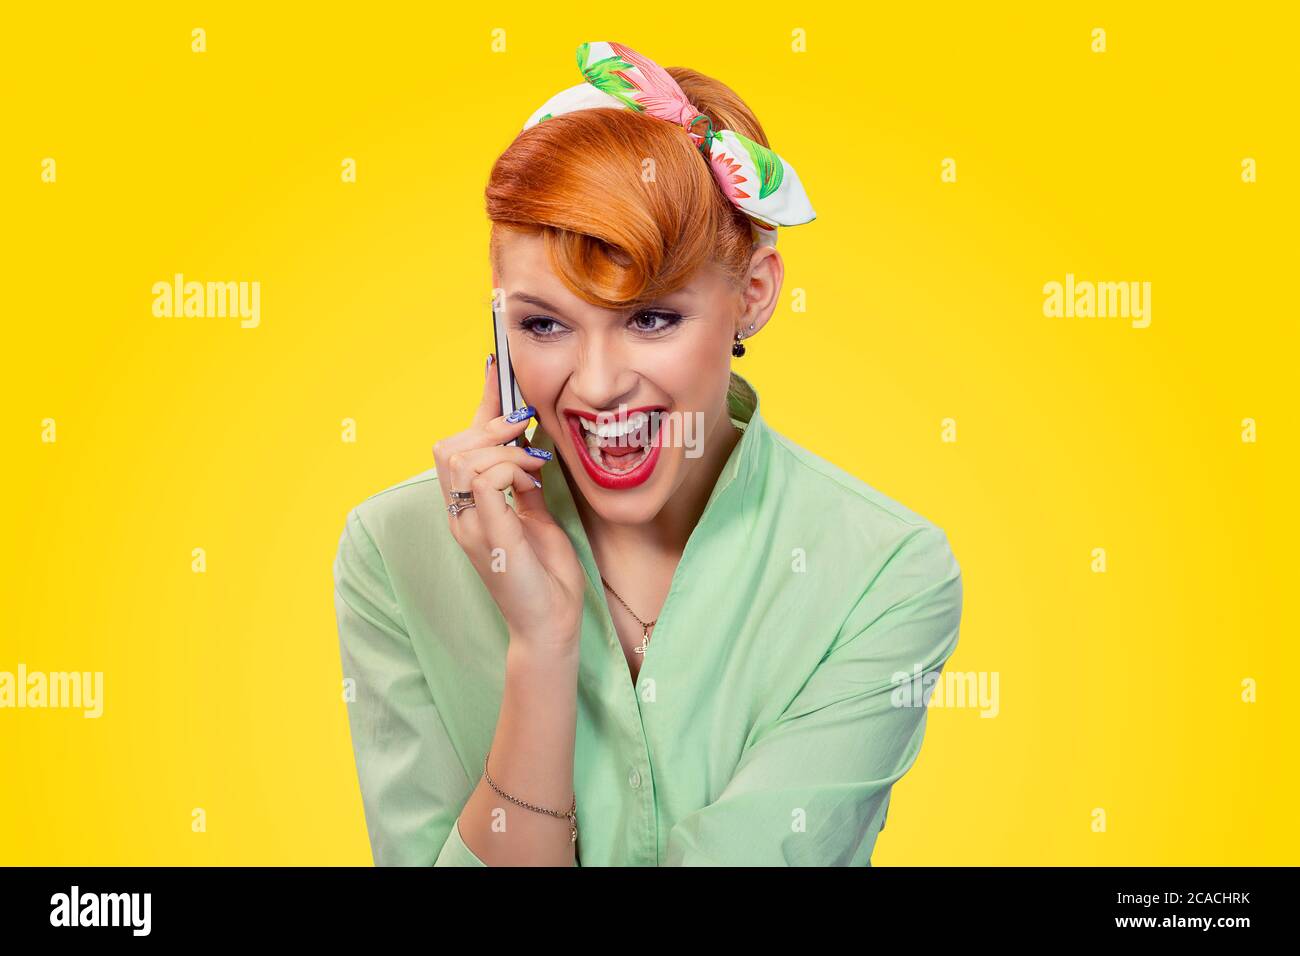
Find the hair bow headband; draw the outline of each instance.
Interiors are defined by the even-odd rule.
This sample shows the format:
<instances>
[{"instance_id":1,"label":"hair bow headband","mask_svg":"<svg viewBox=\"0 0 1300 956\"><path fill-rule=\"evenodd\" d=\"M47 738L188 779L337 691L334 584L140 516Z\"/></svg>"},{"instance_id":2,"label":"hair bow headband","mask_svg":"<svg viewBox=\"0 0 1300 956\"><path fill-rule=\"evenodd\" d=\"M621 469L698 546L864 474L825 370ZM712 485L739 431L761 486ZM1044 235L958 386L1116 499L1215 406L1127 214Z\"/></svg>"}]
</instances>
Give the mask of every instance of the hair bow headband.
<instances>
[{"instance_id":1,"label":"hair bow headband","mask_svg":"<svg viewBox=\"0 0 1300 956\"><path fill-rule=\"evenodd\" d=\"M711 120L692 105L679 85L665 69L620 43L599 42L579 44L576 61L586 81L556 94L531 115L522 128L526 130L552 116L587 108L614 107L643 112L682 127L701 151L724 195L750 218L756 244L776 245L776 226L794 226L812 221L816 214L793 167L773 151L730 129L713 129Z\"/></svg>"}]
</instances>

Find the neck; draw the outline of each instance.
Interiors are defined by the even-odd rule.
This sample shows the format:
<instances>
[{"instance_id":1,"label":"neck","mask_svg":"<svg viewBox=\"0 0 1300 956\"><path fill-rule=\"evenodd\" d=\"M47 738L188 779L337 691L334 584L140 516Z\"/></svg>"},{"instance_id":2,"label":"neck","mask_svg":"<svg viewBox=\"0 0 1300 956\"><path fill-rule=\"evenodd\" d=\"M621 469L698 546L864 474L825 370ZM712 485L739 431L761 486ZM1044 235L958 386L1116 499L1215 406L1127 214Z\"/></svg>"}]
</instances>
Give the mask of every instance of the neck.
<instances>
[{"instance_id":1,"label":"neck","mask_svg":"<svg viewBox=\"0 0 1300 956\"><path fill-rule=\"evenodd\" d=\"M606 521L593 510L580 492L574 493L574 502L585 529L598 565L606 565L606 558L635 557L648 551L679 556L684 550L691 533L700 519L723 468L743 433L731 423L729 410L725 410L704 442L705 454L687 470L687 477L654 518L647 522L636 524L617 524ZM576 488L576 484L570 480L570 487Z\"/></svg>"}]
</instances>

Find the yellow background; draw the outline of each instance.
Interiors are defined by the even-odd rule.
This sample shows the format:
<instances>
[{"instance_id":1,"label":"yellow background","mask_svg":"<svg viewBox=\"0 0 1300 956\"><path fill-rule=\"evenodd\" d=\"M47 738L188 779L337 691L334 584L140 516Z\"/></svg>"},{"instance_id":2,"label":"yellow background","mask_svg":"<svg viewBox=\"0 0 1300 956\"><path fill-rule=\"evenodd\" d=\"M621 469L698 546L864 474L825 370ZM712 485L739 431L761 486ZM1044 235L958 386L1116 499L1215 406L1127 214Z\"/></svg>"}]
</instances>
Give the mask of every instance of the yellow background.
<instances>
[{"instance_id":1,"label":"yellow background","mask_svg":"<svg viewBox=\"0 0 1300 956\"><path fill-rule=\"evenodd\" d=\"M787 290L806 289L806 313L785 304L735 367L757 387L772 427L944 527L965 573L965 616L951 671L999 672L1000 715L935 708L918 764L897 786L873 864L1276 864L1296 862L1296 630L1281 605L1294 588L1296 160L1294 22L1270 4L1202 11L1099 3L965 13L929 4L870 10L771 3L556 8L495 4L479 16L374 4L275 12L263 4L165 4L131 14L22 5L0 41L5 290L3 621L0 670L103 670L106 712L98 721L62 710L0 710L0 862L8 864L369 864L370 858L341 689L330 570L347 508L432 464L432 442L467 425L491 344L483 189L491 163L546 97L579 81L573 50L583 40L618 39L658 61L715 74L744 96L804 182L819 218L782 234ZM1042 285L1070 272L1082 280L1152 282L1152 323L1044 317ZM191 279L260 281L262 320L154 318L151 287L179 271ZM340 182L343 158L357 159L358 182ZM191 572L192 548L207 549L208 572ZM1258 160L1258 182L1241 181L1242 158ZM957 183L939 181L944 157L957 160ZM207 52L191 52L191 28L207 30ZM56 419L57 443L40 441L42 419ZM1107 30L1107 52L1091 52L1093 27ZM207 832L191 832L192 808L206 809ZM43 158L57 160L57 182L40 181ZM1090 570L1094 547L1106 548L1107 573ZM1258 442L1240 440L1245 417L1258 421ZM941 442L942 419L957 421L957 442ZM341 441L342 419L357 421L357 442ZM1258 682L1258 702L1241 702L1245 678ZM1092 832L1093 808L1105 809L1107 832ZM790 51L794 30L806 30L807 52ZM505 30L506 52L492 53L493 29Z\"/></svg>"}]
</instances>

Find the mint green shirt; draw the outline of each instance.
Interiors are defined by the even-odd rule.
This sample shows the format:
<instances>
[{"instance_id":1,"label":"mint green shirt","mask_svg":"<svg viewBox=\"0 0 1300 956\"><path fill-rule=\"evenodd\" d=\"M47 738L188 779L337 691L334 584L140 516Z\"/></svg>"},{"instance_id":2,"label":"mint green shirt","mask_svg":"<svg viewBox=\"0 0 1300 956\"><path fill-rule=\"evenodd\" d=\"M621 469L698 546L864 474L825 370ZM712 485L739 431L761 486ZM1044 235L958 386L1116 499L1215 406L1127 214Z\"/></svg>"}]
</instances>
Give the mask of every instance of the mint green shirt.
<instances>
[{"instance_id":1,"label":"mint green shirt","mask_svg":"<svg viewBox=\"0 0 1300 956\"><path fill-rule=\"evenodd\" d=\"M793 865L867 865L886 818L892 785L914 764L923 740L930 688L956 646L962 601L961 572L942 529L767 427L750 383L733 374L728 400L732 421L743 430L683 551L635 684L615 631L590 544L557 460L543 469L546 505L570 538L588 576L580 644L574 778L580 866ZM431 469L369 497L348 513L334 566L342 665L356 696L346 706L373 858L377 865L483 866L454 825L475 786L494 733L503 692L508 634L504 619L451 532L436 474ZM536 423L531 443L554 451L554 440Z\"/></svg>"}]
</instances>

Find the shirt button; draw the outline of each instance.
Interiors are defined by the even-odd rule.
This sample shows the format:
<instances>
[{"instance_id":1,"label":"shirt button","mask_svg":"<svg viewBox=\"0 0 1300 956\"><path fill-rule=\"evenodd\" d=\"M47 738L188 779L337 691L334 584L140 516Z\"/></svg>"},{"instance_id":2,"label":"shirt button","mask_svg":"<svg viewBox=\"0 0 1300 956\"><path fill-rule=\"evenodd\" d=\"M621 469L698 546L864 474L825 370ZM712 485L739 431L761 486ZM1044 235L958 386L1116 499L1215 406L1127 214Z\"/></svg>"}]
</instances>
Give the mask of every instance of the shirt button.
<instances>
[{"instance_id":1,"label":"shirt button","mask_svg":"<svg viewBox=\"0 0 1300 956\"><path fill-rule=\"evenodd\" d=\"M628 784L634 789L639 788L641 781L639 772L635 767L630 770L628 777Z\"/></svg>"}]
</instances>

